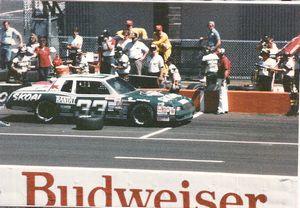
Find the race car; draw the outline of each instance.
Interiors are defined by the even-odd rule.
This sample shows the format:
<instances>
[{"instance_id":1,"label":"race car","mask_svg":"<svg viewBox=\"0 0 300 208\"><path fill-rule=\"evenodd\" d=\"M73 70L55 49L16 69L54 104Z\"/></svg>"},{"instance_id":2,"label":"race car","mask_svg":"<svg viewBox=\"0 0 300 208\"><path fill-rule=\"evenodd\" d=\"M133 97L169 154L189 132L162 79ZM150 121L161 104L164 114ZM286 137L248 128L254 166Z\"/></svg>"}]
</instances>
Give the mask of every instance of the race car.
<instances>
[{"instance_id":1,"label":"race car","mask_svg":"<svg viewBox=\"0 0 300 208\"><path fill-rule=\"evenodd\" d=\"M115 75L99 74L90 74L82 75L76 74L59 77L51 84L40 84L27 87L21 88L11 93L6 103L6 109L24 110L35 113L36 117L43 122L49 122L59 116L75 116L75 118L79 116L90 115L96 116L105 114L105 119L119 119L128 120L137 126L148 126L157 121L170 122L177 122L190 121L195 111L195 108L191 99L174 93L165 93L157 91L148 91L135 88L127 82Z\"/></svg>"}]
</instances>

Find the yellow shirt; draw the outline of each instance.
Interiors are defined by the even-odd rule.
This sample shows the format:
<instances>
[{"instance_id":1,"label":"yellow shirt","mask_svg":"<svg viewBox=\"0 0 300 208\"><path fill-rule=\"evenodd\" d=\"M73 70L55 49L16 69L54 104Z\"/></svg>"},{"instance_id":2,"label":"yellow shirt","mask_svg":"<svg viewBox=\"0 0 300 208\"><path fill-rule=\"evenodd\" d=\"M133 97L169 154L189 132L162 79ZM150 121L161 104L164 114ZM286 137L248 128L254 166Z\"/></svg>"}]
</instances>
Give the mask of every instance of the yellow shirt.
<instances>
[{"instance_id":1,"label":"yellow shirt","mask_svg":"<svg viewBox=\"0 0 300 208\"><path fill-rule=\"evenodd\" d=\"M153 34L153 44L154 44L158 47L160 52L164 52L172 47L172 46L169 39L167 34L163 32L162 31L160 36L159 37L155 31Z\"/></svg>"}]
</instances>

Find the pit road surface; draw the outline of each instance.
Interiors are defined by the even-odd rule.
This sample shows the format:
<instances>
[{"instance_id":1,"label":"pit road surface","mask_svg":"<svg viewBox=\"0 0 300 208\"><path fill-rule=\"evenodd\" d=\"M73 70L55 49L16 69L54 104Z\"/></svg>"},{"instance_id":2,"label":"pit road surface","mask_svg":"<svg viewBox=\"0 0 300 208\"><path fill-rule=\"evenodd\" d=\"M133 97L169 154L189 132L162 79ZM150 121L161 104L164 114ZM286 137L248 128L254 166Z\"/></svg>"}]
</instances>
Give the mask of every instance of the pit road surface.
<instances>
[{"instance_id":1,"label":"pit road surface","mask_svg":"<svg viewBox=\"0 0 300 208\"><path fill-rule=\"evenodd\" d=\"M104 130L88 131L77 130L71 119L63 118L51 124L42 124L35 120L33 114L3 109L0 112L0 120L10 122L11 127L0 127L0 164L76 167L123 168L134 169L171 170L237 173L297 176L298 142L298 117L292 117L273 115L260 115L231 113L224 115L204 114L198 113L191 123L185 125L174 127L158 125L146 128L139 128L130 126L125 123L115 122L105 122Z\"/></svg>"}]
</instances>

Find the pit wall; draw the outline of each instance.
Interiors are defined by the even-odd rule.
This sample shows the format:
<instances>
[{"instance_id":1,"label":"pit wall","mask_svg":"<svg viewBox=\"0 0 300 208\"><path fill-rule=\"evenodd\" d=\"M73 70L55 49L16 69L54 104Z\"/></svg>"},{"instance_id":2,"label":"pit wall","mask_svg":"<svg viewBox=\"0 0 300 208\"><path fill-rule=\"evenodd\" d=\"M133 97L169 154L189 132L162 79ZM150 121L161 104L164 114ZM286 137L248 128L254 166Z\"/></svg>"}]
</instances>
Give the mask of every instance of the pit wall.
<instances>
[{"instance_id":1,"label":"pit wall","mask_svg":"<svg viewBox=\"0 0 300 208\"><path fill-rule=\"evenodd\" d=\"M283 115L287 114L290 108L290 98L289 93L281 92L273 92L251 91L228 91L229 112L249 113L264 114L278 114ZM191 89L181 89L179 93L183 95L192 99L197 111L201 111L207 113L213 113L217 111L218 101L218 91L207 92ZM156 89L154 90L167 91L164 89Z\"/></svg>"}]
</instances>

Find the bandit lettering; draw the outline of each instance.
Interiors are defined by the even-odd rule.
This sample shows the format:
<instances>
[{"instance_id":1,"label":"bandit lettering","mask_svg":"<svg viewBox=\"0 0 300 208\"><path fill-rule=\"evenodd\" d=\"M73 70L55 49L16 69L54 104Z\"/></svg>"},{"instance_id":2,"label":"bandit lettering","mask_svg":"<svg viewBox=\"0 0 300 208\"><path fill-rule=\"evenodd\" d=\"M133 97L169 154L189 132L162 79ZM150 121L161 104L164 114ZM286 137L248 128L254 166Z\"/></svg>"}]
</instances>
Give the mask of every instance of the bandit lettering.
<instances>
[{"instance_id":1,"label":"bandit lettering","mask_svg":"<svg viewBox=\"0 0 300 208\"><path fill-rule=\"evenodd\" d=\"M60 96L56 96L56 103L61 104L66 104L75 105L75 102L76 98L74 97Z\"/></svg>"}]
</instances>

